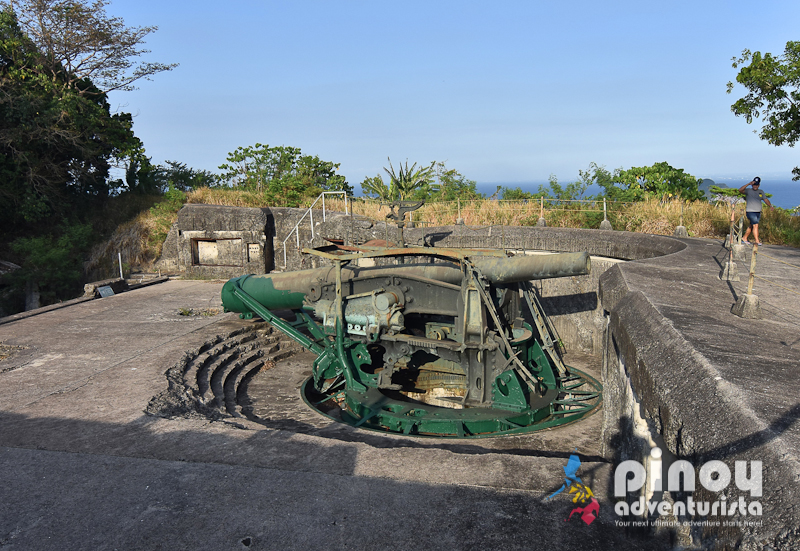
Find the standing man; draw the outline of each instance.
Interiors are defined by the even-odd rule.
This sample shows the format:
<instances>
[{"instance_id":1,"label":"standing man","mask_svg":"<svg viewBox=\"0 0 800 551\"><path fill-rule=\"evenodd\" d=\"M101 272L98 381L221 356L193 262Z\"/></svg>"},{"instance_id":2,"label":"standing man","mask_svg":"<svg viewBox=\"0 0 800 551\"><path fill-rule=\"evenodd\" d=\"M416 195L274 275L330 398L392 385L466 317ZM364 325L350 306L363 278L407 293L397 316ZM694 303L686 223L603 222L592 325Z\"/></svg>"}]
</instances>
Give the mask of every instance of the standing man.
<instances>
[{"instance_id":1,"label":"standing man","mask_svg":"<svg viewBox=\"0 0 800 551\"><path fill-rule=\"evenodd\" d=\"M739 192L745 195L746 201L746 215L751 225L746 231L743 238L743 243L750 244L747 239L752 229L754 240L757 245L763 245L759 239L758 226L760 220L762 209L762 201L766 202L770 209L774 209L764 191L760 190L761 177L755 177L751 182L739 188ZM747 190L748 186L752 186L752 188Z\"/></svg>"}]
</instances>

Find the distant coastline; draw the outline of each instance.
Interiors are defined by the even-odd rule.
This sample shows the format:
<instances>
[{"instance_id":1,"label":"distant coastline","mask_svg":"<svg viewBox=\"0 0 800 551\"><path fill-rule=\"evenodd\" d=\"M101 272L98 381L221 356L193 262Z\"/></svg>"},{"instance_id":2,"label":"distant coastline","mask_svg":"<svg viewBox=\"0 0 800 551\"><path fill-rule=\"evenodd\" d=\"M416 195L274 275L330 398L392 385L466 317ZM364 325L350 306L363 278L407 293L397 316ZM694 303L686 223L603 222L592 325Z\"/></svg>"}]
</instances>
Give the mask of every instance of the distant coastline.
<instances>
[{"instance_id":1,"label":"distant coastline","mask_svg":"<svg viewBox=\"0 0 800 551\"><path fill-rule=\"evenodd\" d=\"M800 181L784 180L771 180L764 177L762 187L766 192L772 195L771 202L776 206L789 209L800 206ZM530 182L493 182L477 183L477 190L488 197L494 194L498 186L506 187L511 189L518 188L528 192L537 192L540 184L549 190L549 185L547 181L534 181ZM719 179L711 178L717 185L737 188L749 182L741 179ZM602 190L599 186L593 185L588 188L585 195L588 197L598 195ZM559 183L564 185L570 182L565 180Z\"/></svg>"}]
</instances>

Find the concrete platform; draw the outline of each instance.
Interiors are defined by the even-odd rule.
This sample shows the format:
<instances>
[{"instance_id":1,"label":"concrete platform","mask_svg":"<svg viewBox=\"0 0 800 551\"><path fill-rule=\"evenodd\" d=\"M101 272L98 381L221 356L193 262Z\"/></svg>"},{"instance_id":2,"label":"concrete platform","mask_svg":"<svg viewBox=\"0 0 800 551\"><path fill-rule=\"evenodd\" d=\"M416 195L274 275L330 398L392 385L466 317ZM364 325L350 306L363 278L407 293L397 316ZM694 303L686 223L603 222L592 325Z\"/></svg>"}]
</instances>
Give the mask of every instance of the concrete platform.
<instances>
[{"instance_id":1,"label":"concrete platform","mask_svg":"<svg viewBox=\"0 0 800 551\"><path fill-rule=\"evenodd\" d=\"M620 396L608 396L606 412L574 425L529 436L462 442L440 442L369 433L328 421L305 410L294 390L306 373L308 357L295 356L257 381L277 399L269 424L195 417L168 419L144 415L150 399L166 389L165 371L186 353L215 336L232 332L244 324L232 314L181 316L179 311L219 309L219 283L173 281L108 298L89 301L0 326L0 341L11 355L0 363L0 544L13 549L405 549L450 548L664 549L687 540L726 549L725 534L638 533L615 526L610 486L623 446L613 433L624 413ZM709 458L764 460L764 528L746 533L745 549L798 549L800 418L800 250L762 246L754 294L759 296L763 320L742 320L729 312L748 282L721 282L718 277L726 253L718 241L638 237L620 232L579 233L581 250L595 242L609 251L662 248L664 256L614 265L601 279L600 295L625 364L621 372L636 389L636 407L672 450L697 462ZM581 475L601 501L600 519L590 525L566 518L573 506L569 499L544 500L562 484L563 465L576 449L582 460ZM598 373L600 359L575 355L567 361ZM541 228L544 239L564 243L560 229ZM269 402L265 403L259 416L269 419Z\"/></svg>"},{"instance_id":2,"label":"concrete platform","mask_svg":"<svg viewBox=\"0 0 800 551\"><path fill-rule=\"evenodd\" d=\"M607 498L612 465L600 457L601 414L577 424L531 436L448 443L372 433L335 423L308 411L296 392L308 368L308 356L297 356L281 364L286 376L269 372L282 397L272 425L190 418L166 419L144 415L149 400L167 387L164 371L200 343L246 324L232 314L183 316L178 312L219 308L219 283L173 281L139 290L79 304L0 326L0 342L15 347L0 366L0 483L4 489L0 503L0 544L11 549L409 549L452 548L665 549L666 539L629 533L614 527ZM564 522L574 506L568 497L544 500L563 483L563 466L575 450L582 456L582 479L602 500L600 519L588 526L577 518ZM575 357L598 374L597 360Z\"/></svg>"}]
</instances>

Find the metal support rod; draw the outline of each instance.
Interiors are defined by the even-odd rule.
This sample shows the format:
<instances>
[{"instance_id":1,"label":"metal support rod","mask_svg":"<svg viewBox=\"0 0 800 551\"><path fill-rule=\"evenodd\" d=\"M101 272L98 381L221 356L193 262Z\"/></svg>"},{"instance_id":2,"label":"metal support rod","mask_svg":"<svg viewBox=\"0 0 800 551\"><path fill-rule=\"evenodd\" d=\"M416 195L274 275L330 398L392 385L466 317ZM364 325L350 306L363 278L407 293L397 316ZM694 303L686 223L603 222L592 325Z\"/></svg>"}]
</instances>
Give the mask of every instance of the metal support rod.
<instances>
[{"instance_id":1,"label":"metal support rod","mask_svg":"<svg viewBox=\"0 0 800 551\"><path fill-rule=\"evenodd\" d=\"M680 226L684 226L683 217L683 202L681 202L680 209Z\"/></svg>"},{"instance_id":2,"label":"metal support rod","mask_svg":"<svg viewBox=\"0 0 800 551\"><path fill-rule=\"evenodd\" d=\"M323 222L327 221L326 220L326 212L325 199L325 195L324 192L322 197L323 215Z\"/></svg>"},{"instance_id":3,"label":"metal support rod","mask_svg":"<svg viewBox=\"0 0 800 551\"><path fill-rule=\"evenodd\" d=\"M736 232L737 240L737 244L741 244L742 238L743 236L744 216L741 216L738 222Z\"/></svg>"},{"instance_id":4,"label":"metal support rod","mask_svg":"<svg viewBox=\"0 0 800 551\"><path fill-rule=\"evenodd\" d=\"M733 243L733 230L735 218L735 206L732 206L730 221L730 225L728 241L728 245L731 249L732 251Z\"/></svg>"},{"instance_id":5,"label":"metal support rod","mask_svg":"<svg viewBox=\"0 0 800 551\"><path fill-rule=\"evenodd\" d=\"M543 197L544 196L540 197L540 218L543 218Z\"/></svg>"},{"instance_id":6,"label":"metal support rod","mask_svg":"<svg viewBox=\"0 0 800 551\"><path fill-rule=\"evenodd\" d=\"M604 219L604 221L607 221L607 210L606 199L604 196L603 201Z\"/></svg>"},{"instance_id":7,"label":"metal support rod","mask_svg":"<svg viewBox=\"0 0 800 551\"><path fill-rule=\"evenodd\" d=\"M124 279L122 263L121 258L121 252L118 252L118 259L119 265L120 279Z\"/></svg>"},{"instance_id":8,"label":"metal support rod","mask_svg":"<svg viewBox=\"0 0 800 551\"><path fill-rule=\"evenodd\" d=\"M336 281L335 279L336 289L336 322L343 328L344 326L345 318L343 310L342 289L342 261L336 259L335 264L335 273Z\"/></svg>"},{"instance_id":9,"label":"metal support rod","mask_svg":"<svg viewBox=\"0 0 800 551\"><path fill-rule=\"evenodd\" d=\"M731 214L730 231L728 239L729 253L729 263L728 265L730 270L732 270L733 260L734 262L733 255L733 231L735 215L735 206L733 206Z\"/></svg>"},{"instance_id":10,"label":"metal support rod","mask_svg":"<svg viewBox=\"0 0 800 551\"><path fill-rule=\"evenodd\" d=\"M313 245L314 237L314 227L313 214L313 210L309 210L310 216L311 236L311 242ZM323 204L324 202L324 194L323 196Z\"/></svg>"},{"instance_id":11,"label":"metal support rod","mask_svg":"<svg viewBox=\"0 0 800 551\"><path fill-rule=\"evenodd\" d=\"M748 283L747 294L751 295L752 293L755 275L756 261L758 249L758 245L754 242L751 258L750 270Z\"/></svg>"}]
</instances>

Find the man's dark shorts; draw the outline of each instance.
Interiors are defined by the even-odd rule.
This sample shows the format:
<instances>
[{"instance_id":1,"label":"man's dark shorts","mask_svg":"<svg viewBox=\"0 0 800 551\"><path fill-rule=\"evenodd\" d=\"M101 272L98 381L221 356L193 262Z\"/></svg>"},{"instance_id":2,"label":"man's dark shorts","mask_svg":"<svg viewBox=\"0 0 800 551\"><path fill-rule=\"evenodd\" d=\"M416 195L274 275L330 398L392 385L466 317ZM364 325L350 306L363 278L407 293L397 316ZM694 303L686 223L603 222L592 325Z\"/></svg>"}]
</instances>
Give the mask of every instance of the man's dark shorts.
<instances>
[{"instance_id":1,"label":"man's dark shorts","mask_svg":"<svg viewBox=\"0 0 800 551\"><path fill-rule=\"evenodd\" d=\"M750 223L753 225L759 224L760 218L761 216L761 212L746 212L746 215Z\"/></svg>"}]
</instances>

